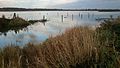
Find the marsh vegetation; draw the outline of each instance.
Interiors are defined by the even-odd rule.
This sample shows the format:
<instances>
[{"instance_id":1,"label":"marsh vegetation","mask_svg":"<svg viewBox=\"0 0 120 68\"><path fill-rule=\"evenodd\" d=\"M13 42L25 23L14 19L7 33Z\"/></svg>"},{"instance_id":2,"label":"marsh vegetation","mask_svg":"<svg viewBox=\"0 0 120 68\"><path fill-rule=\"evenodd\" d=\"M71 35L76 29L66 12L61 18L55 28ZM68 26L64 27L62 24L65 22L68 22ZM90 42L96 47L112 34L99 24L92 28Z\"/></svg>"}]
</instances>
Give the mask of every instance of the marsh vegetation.
<instances>
[{"instance_id":1,"label":"marsh vegetation","mask_svg":"<svg viewBox=\"0 0 120 68\"><path fill-rule=\"evenodd\" d=\"M3 68L119 68L120 64L120 58L119 51L120 44L119 46L120 40L120 19L119 17L115 19L111 18L111 20L106 20L100 24L100 27L98 27L95 29L93 29L89 27L85 27L79 26L81 27L76 27L69 29L68 29L63 33L55 37L51 37L42 43L37 45L29 44L23 47L21 47L13 45L7 46L3 48L1 48L0 53L0 67Z\"/></svg>"}]
</instances>

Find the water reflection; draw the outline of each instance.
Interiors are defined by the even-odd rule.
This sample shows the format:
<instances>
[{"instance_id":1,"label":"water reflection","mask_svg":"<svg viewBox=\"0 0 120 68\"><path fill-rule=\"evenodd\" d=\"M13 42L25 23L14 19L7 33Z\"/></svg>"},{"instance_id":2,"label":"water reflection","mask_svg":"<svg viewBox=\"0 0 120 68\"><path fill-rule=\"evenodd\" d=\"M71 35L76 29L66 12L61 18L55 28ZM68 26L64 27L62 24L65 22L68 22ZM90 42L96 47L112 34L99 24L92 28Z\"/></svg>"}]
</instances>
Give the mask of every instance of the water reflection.
<instances>
[{"instance_id":1,"label":"water reflection","mask_svg":"<svg viewBox=\"0 0 120 68\"><path fill-rule=\"evenodd\" d=\"M1 34L0 39L0 45L2 46L6 44L6 45L9 44L19 45L23 45L28 43L31 42L29 43L34 43L34 44L38 43L43 40L47 38L47 35L45 35L41 33L29 31L25 31L27 30L25 29L15 32L16 31L10 31L6 33Z\"/></svg>"},{"instance_id":2,"label":"water reflection","mask_svg":"<svg viewBox=\"0 0 120 68\"><path fill-rule=\"evenodd\" d=\"M98 18L106 18L110 17L111 14L114 18L115 17L119 16L120 12L105 12L107 13L103 12L80 12L76 11L72 12L73 11L68 12L70 11L64 12L66 11L57 12L53 11L55 12L50 11L52 12L48 11L50 12L1 12L0 15L1 17L3 14L8 17L6 18L11 18L13 13L15 13L19 14L19 17L21 17L25 19L26 20L39 20L43 18L43 17L48 19L49 21L45 23L43 22L38 22L33 25L28 26L28 27L17 31L9 30L8 32L2 33L0 31L0 45L1 47L9 44L13 44L21 46L26 44L29 43L37 44L45 40L50 36L55 36L59 34L60 33L64 32L66 28L70 28L75 26L84 25L94 26L100 24L95 20Z\"/></svg>"}]
</instances>

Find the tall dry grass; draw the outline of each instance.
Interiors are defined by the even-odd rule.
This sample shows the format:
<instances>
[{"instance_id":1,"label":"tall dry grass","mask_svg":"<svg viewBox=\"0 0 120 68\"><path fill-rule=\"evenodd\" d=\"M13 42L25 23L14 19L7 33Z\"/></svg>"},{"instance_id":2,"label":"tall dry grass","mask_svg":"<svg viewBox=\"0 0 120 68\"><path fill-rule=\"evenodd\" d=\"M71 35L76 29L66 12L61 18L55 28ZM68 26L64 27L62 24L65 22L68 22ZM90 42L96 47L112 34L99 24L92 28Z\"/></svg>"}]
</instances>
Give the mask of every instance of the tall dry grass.
<instances>
[{"instance_id":1,"label":"tall dry grass","mask_svg":"<svg viewBox=\"0 0 120 68\"><path fill-rule=\"evenodd\" d=\"M28 44L22 48L21 48L17 46L10 46L6 47L0 51L0 68L86 68L95 67L95 64L98 62L99 58L98 53L99 55L98 49L96 47L98 44L99 46L97 38L95 36L95 31L87 27L74 27L76 28L69 29L65 31L66 32L62 34L55 37L51 37L47 40L41 44L37 45Z\"/></svg>"}]
</instances>

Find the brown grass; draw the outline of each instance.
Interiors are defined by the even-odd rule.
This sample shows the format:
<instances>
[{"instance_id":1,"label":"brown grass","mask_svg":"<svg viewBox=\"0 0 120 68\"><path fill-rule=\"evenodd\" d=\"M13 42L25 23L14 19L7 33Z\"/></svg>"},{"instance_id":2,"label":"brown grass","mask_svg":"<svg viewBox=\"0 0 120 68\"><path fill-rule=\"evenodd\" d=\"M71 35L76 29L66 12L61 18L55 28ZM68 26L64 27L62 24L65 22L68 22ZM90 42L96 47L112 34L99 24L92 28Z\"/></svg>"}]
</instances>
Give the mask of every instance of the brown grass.
<instances>
[{"instance_id":1,"label":"brown grass","mask_svg":"<svg viewBox=\"0 0 120 68\"><path fill-rule=\"evenodd\" d=\"M64 34L59 35L55 37L51 37L47 40L41 44L37 45L28 44L28 45L22 48L20 48L16 46L10 46L6 47L2 50L0 52L0 68L78 68L86 68L93 67L96 62L97 62L99 57L98 56L98 51L96 47L98 45L98 41L96 39L94 35L95 35L95 31L86 27L77 27L67 30L66 31Z\"/></svg>"}]
</instances>

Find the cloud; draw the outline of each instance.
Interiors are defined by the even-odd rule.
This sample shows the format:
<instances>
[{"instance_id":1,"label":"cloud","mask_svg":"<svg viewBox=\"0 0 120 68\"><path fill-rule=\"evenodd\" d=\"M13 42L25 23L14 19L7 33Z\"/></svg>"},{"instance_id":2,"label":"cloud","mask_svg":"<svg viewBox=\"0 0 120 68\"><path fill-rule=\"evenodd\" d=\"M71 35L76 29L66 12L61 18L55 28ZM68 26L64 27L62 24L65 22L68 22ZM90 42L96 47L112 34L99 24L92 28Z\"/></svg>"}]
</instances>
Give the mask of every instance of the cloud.
<instances>
[{"instance_id":1,"label":"cloud","mask_svg":"<svg viewBox=\"0 0 120 68\"><path fill-rule=\"evenodd\" d=\"M11 6L15 4L15 0L0 0L0 7L6 6L4 7L8 6Z\"/></svg>"},{"instance_id":2,"label":"cloud","mask_svg":"<svg viewBox=\"0 0 120 68\"><path fill-rule=\"evenodd\" d=\"M66 4L58 5L56 5L60 8L120 8L120 3L119 5L120 1L120 0L79 0L79 1Z\"/></svg>"},{"instance_id":3,"label":"cloud","mask_svg":"<svg viewBox=\"0 0 120 68\"><path fill-rule=\"evenodd\" d=\"M30 7L28 8L35 7L49 7L55 5L65 4L75 2L79 0L0 0L0 7Z\"/></svg>"},{"instance_id":4,"label":"cloud","mask_svg":"<svg viewBox=\"0 0 120 68\"><path fill-rule=\"evenodd\" d=\"M103 7L106 6L104 7L108 6L107 7L111 6L109 7L114 6L114 7L118 6L119 8L119 5L115 3L120 3L120 0L0 0L0 7L16 7L31 8L58 8L58 4L59 5L63 7L67 7L68 6L69 7L76 8L77 5L77 8L83 7L87 7L85 8L89 7L101 7L99 6ZM98 6L97 5L98 3L100 5Z\"/></svg>"}]
</instances>

